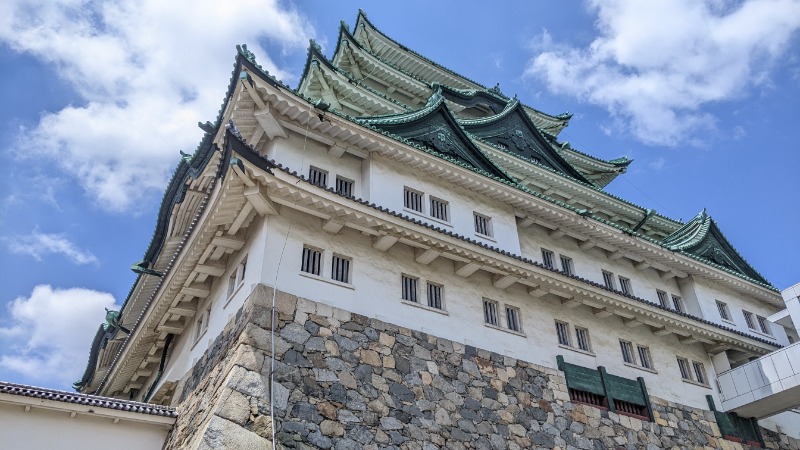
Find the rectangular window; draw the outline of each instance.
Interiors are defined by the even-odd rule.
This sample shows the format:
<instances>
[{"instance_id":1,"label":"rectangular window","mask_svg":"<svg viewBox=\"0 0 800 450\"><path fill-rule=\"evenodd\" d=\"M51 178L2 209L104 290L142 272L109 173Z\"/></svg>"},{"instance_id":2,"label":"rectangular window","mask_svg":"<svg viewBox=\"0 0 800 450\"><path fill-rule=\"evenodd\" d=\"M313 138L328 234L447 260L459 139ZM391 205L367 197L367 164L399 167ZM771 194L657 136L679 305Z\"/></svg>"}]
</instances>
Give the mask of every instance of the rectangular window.
<instances>
[{"instance_id":1,"label":"rectangular window","mask_svg":"<svg viewBox=\"0 0 800 450\"><path fill-rule=\"evenodd\" d=\"M429 307L439 309L443 309L443 287L444 286L428 282L427 285L427 299Z\"/></svg>"},{"instance_id":2,"label":"rectangular window","mask_svg":"<svg viewBox=\"0 0 800 450\"><path fill-rule=\"evenodd\" d=\"M753 314L751 312L743 310L743 314L747 325L749 329L756 330L756 327Z\"/></svg>"},{"instance_id":3,"label":"rectangular window","mask_svg":"<svg viewBox=\"0 0 800 450\"><path fill-rule=\"evenodd\" d=\"M443 200L434 197L430 197L429 202L430 209L429 212L431 217L447 222L449 222L449 203Z\"/></svg>"},{"instance_id":4,"label":"rectangular window","mask_svg":"<svg viewBox=\"0 0 800 450\"><path fill-rule=\"evenodd\" d=\"M615 290L614 275L613 273L603 270L602 272L604 283L606 288L613 290Z\"/></svg>"},{"instance_id":5,"label":"rectangular window","mask_svg":"<svg viewBox=\"0 0 800 450\"><path fill-rule=\"evenodd\" d=\"M683 313L686 311L685 310L682 298L678 296L674 295L672 297L674 308L677 312Z\"/></svg>"},{"instance_id":6,"label":"rectangular window","mask_svg":"<svg viewBox=\"0 0 800 450\"><path fill-rule=\"evenodd\" d=\"M513 331L520 332L521 330L520 314L519 309L512 307L507 306L505 310L506 312L506 320L508 329Z\"/></svg>"},{"instance_id":7,"label":"rectangular window","mask_svg":"<svg viewBox=\"0 0 800 450\"><path fill-rule=\"evenodd\" d=\"M493 236L491 218L474 212L474 218L475 232L487 236Z\"/></svg>"},{"instance_id":8,"label":"rectangular window","mask_svg":"<svg viewBox=\"0 0 800 450\"><path fill-rule=\"evenodd\" d=\"M554 254L552 251L542 248L542 255L543 265L548 268L553 269L555 268L554 263Z\"/></svg>"},{"instance_id":9,"label":"rectangular window","mask_svg":"<svg viewBox=\"0 0 800 450\"><path fill-rule=\"evenodd\" d=\"M203 311L198 317L196 321L194 341L197 342L200 338L204 334L208 327L208 321L210 313L210 307Z\"/></svg>"},{"instance_id":10,"label":"rectangular window","mask_svg":"<svg viewBox=\"0 0 800 450\"><path fill-rule=\"evenodd\" d=\"M334 254L332 258L331 271L331 277L333 280L345 283L350 283L350 276L351 260L347 258Z\"/></svg>"},{"instance_id":11,"label":"rectangular window","mask_svg":"<svg viewBox=\"0 0 800 450\"><path fill-rule=\"evenodd\" d=\"M405 275L401 276L402 291L401 295L403 300L414 302L418 302L418 293L417 289L418 283L418 278Z\"/></svg>"},{"instance_id":12,"label":"rectangular window","mask_svg":"<svg viewBox=\"0 0 800 450\"><path fill-rule=\"evenodd\" d=\"M633 295L632 290L631 283L630 279L620 276L619 278L620 286L620 290L621 290L623 294L629 295Z\"/></svg>"},{"instance_id":13,"label":"rectangular window","mask_svg":"<svg viewBox=\"0 0 800 450\"><path fill-rule=\"evenodd\" d=\"M716 305L721 318L724 320L730 320L730 315L727 304L718 300L716 300Z\"/></svg>"},{"instance_id":14,"label":"rectangular window","mask_svg":"<svg viewBox=\"0 0 800 450\"><path fill-rule=\"evenodd\" d=\"M344 178L340 176L336 176L336 192L342 196L351 197L353 196L353 187L354 181Z\"/></svg>"},{"instance_id":15,"label":"rectangular window","mask_svg":"<svg viewBox=\"0 0 800 450\"><path fill-rule=\"evenodd\" d=\"M657 295L659 303L662 307L667 308L669 307L668 302L668 297L666 292L665 291L657 290Z\"/></svg>"},{"instance_id":16,"label":"rectangular window","mask_svg":"<svg viewBox=\"0 0 800 450\"><path fill-rule=\"evenodd\" d=\"M576 339L578 348L587 352L591 352L591 346L589 337L589 333L588 329L577 327L575 327Z\"/></svg>"},{"instance_id":17,"label":"rectangular window","mask_svg":"<svg viewBox=\"0 0 800 450\"><path fill-rule=\"evenodd\" d=\"M301 271L315 275L321 275L321 267L322 251L308 247L304 247L303 249L301 265Z\"/></svg>"},{"instance_id":18,"label":"rectangular window","mask_svg":"<svg viewBox=\"0 0 800 450\"><path fill-rule=\"evenodd\" d=\"M678 368L681 372L681 377L685 380L691 380L693 375L689 371L689 361L686 360L686 358L681 358L679 355L678 360Z\"/></svg>"},{"instance_id":19,"label":"rectangular window","mask_svg":"<svg viewBox=\"0 0 800 450\"><path fill-rule=\"evenodd\" d=\"M569 335L568 326L565 322L555 321L555 325L557 333L558 343L562 345L569 346L571 345Z\"/></svg>"},{"instance_id":20,"label":"rectangular window","mask_svg":"<svg viewBox=\"0 0 800 450\"><path fill-rule=\"evenodd\" d=\"M408 209L422 213L423 211L423 193L410 189L406 187L404 190L404 207Z\"/></svg>"},{"instance_id":21,"label":"rectangular window","mask_svg":"<svg viewBox=\"0 0 800 450\"><path fill-rule=\"evenodd\" d=\"M498 303L493 301L488 300L484 300L483 303L484 315L485 323L493 325L499 325L498 314Z\"/></svg>"},{"instance_id":22,"label":"rectangular window","mask_svg":"<svg viewBox=\"0 0 800 450\"><path fill-rule=\"evenodd\" d=\"M642 346L637 346L637 352L639 357L640 365L644 368L651 369L653 368L649 348Z\"/></svg>"},{"instance_id":23,"label":"rectangular window","mask_svg":"<svg viewBox=\"0 0 800 450\"><path fill-rule=\"evenodd\" d=\"M309 174L309 180L311 183L321 187L327 187L327 182L328 172L322 169L310 165Z\"/></svg>"},{"instance_id":24,"label":"rectangular window","mask_svg":"<svg viewBox=\"0 0 800 450\"><path fill-rule=\"evenodd\" d=\"M766 334L771 335L771 331L769 325L769 324L766 318L761 316L756 316L759 324L760 331Z\"/></svg>"},{"instance_id":25,"label":"rectangular window","mask_svg":"<svg viewBox=\"0 0 800 450\"><path fill-rule=\"evenodd\" d=\"M561 255L560 256L560 257L562 272L566 274L567 275L573 275L573 270L572 259L568 257Z\"/></svg>"},{"instance_id":26,"label":"rectangular window","mask_svg":"<svg viewBox=\"0 0 800 450\"><path fill-rule=\"evenodd\" d=\"M635 358L633 352L633 348L631 342L619 340L623 358L623 362L631 364L635 364Z\"/></svg>"},{"instance_id":27,"label":"rectangular window","mask_svg":"<svg viewBox=\"0 0 800 450\"><path fill-rule=\"evenodd\" d=\"M228 281L228 287L227 296L230 297L243 282L246 270L247 260L245 257L242 261L231 274Z\"/></svg>"},{"instance_id":28,"label":"rectangular window","mask_svg":"<svg viewBox=\"0 0 800 450\"><path fill-rule=\"evenodd\" d=\"M693 370L694 368L695 381L702 384L707 384L705 373L704 364L697 362L692 362Z\"/></svg>"}]
</instances>

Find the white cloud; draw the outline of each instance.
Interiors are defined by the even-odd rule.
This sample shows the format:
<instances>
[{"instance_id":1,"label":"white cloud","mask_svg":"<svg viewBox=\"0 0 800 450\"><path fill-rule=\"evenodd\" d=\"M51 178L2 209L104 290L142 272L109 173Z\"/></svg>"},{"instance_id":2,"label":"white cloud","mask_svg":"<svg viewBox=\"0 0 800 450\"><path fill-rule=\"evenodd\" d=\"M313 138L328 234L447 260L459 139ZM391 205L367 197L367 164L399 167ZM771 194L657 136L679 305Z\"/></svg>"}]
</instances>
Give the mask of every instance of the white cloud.
<instances>
[{"instance_id":1,"label":"white cloud","mask_svg":"<svg viewBox=\"0 0 800 450\"><path fill-rule=\"evenodd\" d=\"M55 289L48 285L40 285L35 287L29 297L19 297L8 304L10 325L0 328L0 339L7 341L0 345L0 365L3 369L20 373L33 380L57 382L66 385L79 379L85 369L92 340L105 316L104 308L115 309L115 301L111 294L81 288Z\"/></svg>"},{"instance_id":2,"label":"white cloud","mask_svg":"<svg viewBox=\"0 0 800 450\"><path fill-rule=\"evenodd\" d=\"M273 0L242 0L235 4L211 0L196 1L124 0L112 3L83 0L13 0L5 3L0 20L0 41L17 51L29 53L52 67L81 97L83 103L44 113L36 128L22 131L13 154L53 159L66 172L75 176L90 196L107 209L119 211L134 210L141 196L163 189L170 171L178 161L178 150L193 151L202 135L194 124L215 118L229 80L236 44L245 43L257 56L260 64L279 78L288 78L289 74L278 68L257 41L265 39L283 49L304 47L312 31L300 14Z\"/></svg>"},{"instance_id":3,"label":"white cloud","mask_svg":"<svg viewBox=\"0 0 800 450\"><path fill-rule=\"evenodd\" d=\"M663 157L657 157L657 158L653 160L648 163L648 166L655 171L660 171L664 168L666 161L667 160Z\"/></svg>"},{"instance_id":4,"label":"white cloud","mask_svg":"<svg viewBox=\"0 0 800 450\"><path fill-rule=\"evenodd\" d=\"M30 235L7 237L2 239L7 245L10 251L17 254L23 254L28 255L41 262L42 257L51 254L60 254L65 256L72 262L80 265L92 263L97 263L97 259L91 252L80 249L74 244L63 234L54 234L42 233L35 229Z\"/></svg>"},{"instance_id":5,"label":"white cloud","mask_svg":"<svg viewBox=\"0 0 800 450\"><path fill-rule=\"evenodd\" d=\"M767 68L786 51L788 43L800 26L800 0L729 1L657 0L643 2L637 0L591 1L589 7L598 14L596 25L600 34L586 48L568 48L553 45L551 37L546 32L532 44L536 48L552 46L531 59L525 75L540 77L551 91L568 94L605 108L615 117L616 125L647 144L675 145L687 134L713 128L716 119L702 109L705 105L738 97L749 86L770 84Z\"/></svg>"}]
</instances>

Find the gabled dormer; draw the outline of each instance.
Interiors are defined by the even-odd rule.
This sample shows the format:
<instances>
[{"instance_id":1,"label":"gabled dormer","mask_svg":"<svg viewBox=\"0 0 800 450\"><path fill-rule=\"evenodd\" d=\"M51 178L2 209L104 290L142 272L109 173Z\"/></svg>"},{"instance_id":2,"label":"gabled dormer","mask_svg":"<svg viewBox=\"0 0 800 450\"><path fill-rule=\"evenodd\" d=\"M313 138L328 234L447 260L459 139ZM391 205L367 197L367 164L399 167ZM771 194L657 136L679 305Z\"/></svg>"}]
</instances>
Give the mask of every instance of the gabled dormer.
<instances>
[{"instance_id":1,"label":"gabled dormer","mask_svg":"<svg viewBox=\"0 0 800 450\"><path fill-rule=\"evenodd\" d=\"M663 240L663 245L670 249L690 256L734 274L748 278L773 289L775 288L761 275L741 256L724 236L714 220L713 221L704 208L700 213L682 227Z\"/></svg>"},{"instance_id":2,"label":"gabled dormer","mask_svg":"<svg viewBox=\"0 0 800 450\"><path fill-rule=\"evenodd\" d=\"M377 117L366 117L357 119L357 122L376 128L409 141L409 142L433 151L438 155L464 166L484 173L507 182L514 183L514 179L507 174L487 157L468 136L446 105L440 92L436 92L429 100L425 107L415 112Z\"/></svg>"},{"instance_id":3,"label":"gabled dormer","mask_svg":"<svg viewBox=\"0 0 800 450\"><path fill-rule=\"evenodd\" d=\"M504 149L510 153L528 160L548 167L553 170L590 185L592 183L561 157L537 129L517 99L512 99L500 113L486 118L460 121L465 130L480 138Z\"/></svg>"}]
</instances>

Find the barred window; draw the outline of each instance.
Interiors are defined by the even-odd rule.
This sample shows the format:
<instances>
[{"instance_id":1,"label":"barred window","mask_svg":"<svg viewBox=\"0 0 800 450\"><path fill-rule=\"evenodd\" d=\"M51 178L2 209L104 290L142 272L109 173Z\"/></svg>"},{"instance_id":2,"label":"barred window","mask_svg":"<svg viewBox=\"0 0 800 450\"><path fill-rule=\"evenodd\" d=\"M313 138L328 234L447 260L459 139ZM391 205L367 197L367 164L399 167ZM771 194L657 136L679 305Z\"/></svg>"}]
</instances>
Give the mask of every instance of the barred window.
<instances>
[{"instance_id":1,"label":"barred window","mask_svg":"<svg viewBox=\"0 0 800 450\"><path fill-rule=\"evenodd\" d=\"M423 193L406 187L404 190L404 207L421 213L423 212Z\"/></svg>"},{"instance_id":2,"label":"barred window","mask_svg":"<svg viewBox=\"0 0 800 450\"><path fill-rule=\"evenodd\" d=\"M331 269L331 277L333 280L345 283L350 283L350 276L351 260L347 258L334 254L332 260Z\"/></svg>"},{"instance_id":3,"label":"barred window","mask_svg":"<svg viewBox=\"0 0 800 450\"><path fill-rule=\"evenodd\" d=\"M208 328L208 321L210 314L210 305L208 308L202 311L196 320L195 327L194 341L197 342L202 336Z\"/></svg>"},{"instance_id":4,"label":"barred window","mask_svg":"<svg viewBox=\"0 0 800 450\"><path fill-rule=\"evenodd\" d=\"M771 335L771 331L769 325L769 324L766 318L761 316L757 316L758 323L759 325L760 331L766 334Z\"/></svg>"},{"instance_id":5,"label":"barred window","mask_svg":"<svg viewBox=\"0 0 800 450\"><path fill-rule=\"evenodd\" d=\"M620 285L620 289L624 294L628 295L632 295L633 293L632 294L631 280L625 277L620 276L619 279Z\"/></svg>"},{"instance_id":6,"label":"barred window","mask_svg":"<svg viewBox=\"0 0 800 450\"><path fill-rule=\"evenodd\" d=\"M556 321L555 324L557 334L558 342L560 345L571 346L570 341L568 328L568 324L560 321Z\"/></svg>"},{"instance_id":7,"label":"barred window","mask_svg":"<svg viewBox=\"0 0 800 450\"><path fill-rule=\"evenodd\" d=\"M633 347L631 342L620 340L620 345L624 363L635 364L635 357L633 351Z\"/></svg>"},{"instance_id":8,"label":"barred window","mask_svg":"<svg viewBox=\"0 0 800 450\"><path fill-rule=\"evenodd\" d=\"M242 283L243 283L246 269L247 260L245 257L242 261L231 274L229 278L228 283L227 295L229 298Z\"/></svg>"},{"instance_id":9,"label":"barred window","mask_svg":"<svg viewBox=\"0 0 800 450\"><path fill-rule=\"evenodd\" d=\"M668 297L666 292L665 291L657 290L657 295L659 303L662 307L667 308L669 307L668 302Z\"/></svg>"},{"instance_id":10,"label":"barred window","mask_svg":"<svg viewBox=\"0 0 800 450\"><path fill-rule=\"evenodd\" d=\"M685 309L683 301L681 297L674 295L672 297L674 308L677 312L684 313Z\"/></svg>"},{"instance_id":11,"label":"barred window","mask_svg":"<svg viewBox=\"0 0 800 450\"><path fill-rule=\"evenodd\" d=\"M308 247L304 247L303 249L301 265L301 271L315 275L321 275L321 267L322 251Z\"/></svg>"},{"instance_id":12,"label":"barred window","mask_svg":"<svg viewBox=\"0 0 800 450\"><path fill-rule=\"evenodd\" d=\"M653 369L649 348L642 346L637 346L637 352L639 357L640 365L641 367L649 369Z\"/></svg>"},{"instance_id":13,"label":"barred window","mask_svg":"<svg viewBox=\"0 0 800 450\"><path fill-rule=\"evenodd\" d=\"M402 291L401 295L403 300L414 302L418 302L417 285L418 287L418 278L406 275L402 275L401 278Z\"/></svg>"},{"instance_id":14,"label":"barred window","mask_svg":"<svg viewBox=\"0 0 800 450\"><path fill-rule=\"evenodd\" d=\"M591 348L588 329L585 328L575 327L576 337L577 344L578 348L584 351L591 352Z\"/></svg>"},{"instance_id":15,"label":"barred window","mask_svg":"<svg viewBox=\"0 0 800 450\"><path fill-rule=\"evenodd\" d=\"M743 314L747 325L749 329L756 330L756 327L753 314L751 312L743 310Z\"/></svg>"},{"instance_id":16,"label":"barred window","mask_svg":"<svg viewBox=\"0 0 800 450\"><path fill-rule=\"evenodd\" d=\"M560 256L560 257L562 272L566 274L567 275L573 275L573 266L572 259L563 255Z\"/></svg>"},{"instance_id":17,"label":"barred window","mask_svg":"<svg viewBox=\"0 0 800 450\"><path fill-rule=\"evenodd\" d=\"M518 308L512 307L507 306L505 310L506 312L506 320L508 329L514 331L521 332L520 312Z\"/></svg>"},{"instance_id":18,"label":"barred window","mask_svg":"<svg viewBox=\"0 0 800 450\"><path fill-rule=\"evenodd\" d=\"M721 318L724 320L730 320L730 315L729 310L727 304L718 300L716 300L716 305Z\"/></svg>"},{"instance_id":19,"label":"barred window","mask_svg":"<svg viewBox=\"0 0 800 450\"><path fill-rule=\"evenodd\" d=\"M613 273L603 270L602 272L604 283L606 288L613 290L615 290L614 275Z\"/></svg>"},{"instance_id":20,"label":"barred window","mask_svg":"<svg viewBox=\"0 0 800 450\"><path fill-rule=\"evenodd\" d=\"M498 303L494 301L484 300L483 303L484 317L485 323L493 325L499 325L498 314Z\"/></svg>"},{"instance_id":21,"label":"barred window","mask_svg":"<svg viewBox=\"0 0 800 450\"><path fill-rule=\"evenodd\" d=\"M677 357L677 360L682 379L691 380L691 375L689 367L689 363L687 359L679 357Z\"/></svg>"},{"instance_id":22,"label":"barred window","mask_svg":"<svg viewBox=\"0 0 800 450\"><path fill-rule=\"evenodd\" d=\"M699 362L693 361L692 363L695 377L695 381L702 384L707 384L704 366L703 364Z\"/></svg>"},{"instance_id":23,"label":"barred window","mask_svg":"<svg viewBox=\"0 0 800 450\"><path fill-rule=\"evenodd\" d=\"M311 183L321 187L327 187L327 182L328 172L322 169L310 165L309 174L309 180Z\"/></svg>"},{"instance_id":24,"label":"barred window","mask_svg":"<svg viewBox=\"0 0 800 450\"><path fill-rule=\"evenodd\" d=\"M336 176L336 192L342 196L351 197L353 196L353 187L354 181L344 178L340 176Z\"/></svg>"},{"instance_id":25,"label":"barred window","mask_svg":"<svg viewBox=\"0 0 800 450\"><path fill-rule=\"evenodd\" d=\"M439 309L443 309L443 287L444 286L428 282L427 285L427 299L429 307Z\"/></svg>"},{"instance_id":26,"label":"barred window","mask_svg":"<svg viewBox=\"0 0 800 450\"><path fill-rule=\"evenodd\" d=\"M489 236L493 236L491 218L478 213L474 213L474 218L475 232L482 235Z\"/></svg>"},{"instance_id":27,"label":"barred window","mask_svg":"<svg viewBox=\"0 0 800 450\"><path fill-rule=\"evenodd\" d=\"M542 248L542 257L543 265L548 268L552 269L556 268L554 266L554 254L552 251Z\"/></svg>"},{"instance_id":28,"label":"barred window","mask_svg":"<svg viewBox=\"0 0 800 450\"><path fill-rule=\"evenodd\" d=\"M437 219L447 222L449 222L449 203L443 200L434 197L430 197L430 216Z\"/></svg>"}]
</instances>

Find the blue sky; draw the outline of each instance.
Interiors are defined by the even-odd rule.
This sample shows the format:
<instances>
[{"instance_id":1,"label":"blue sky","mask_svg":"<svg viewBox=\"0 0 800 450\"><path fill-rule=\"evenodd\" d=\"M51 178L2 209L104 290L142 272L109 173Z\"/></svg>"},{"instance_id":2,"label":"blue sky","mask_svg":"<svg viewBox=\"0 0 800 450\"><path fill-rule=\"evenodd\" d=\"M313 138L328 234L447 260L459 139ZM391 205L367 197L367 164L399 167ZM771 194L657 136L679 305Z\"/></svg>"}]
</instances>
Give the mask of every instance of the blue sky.
<instances>
[{"instance_id":1,"label":"blue sky","mask_svg":"<svg viewBox=\"0 0 800 450\"><path fill-rule=\"evenodd\" d=\"M541 2L513 1L492 7L477 1L439 2L408 0L397 6L386 2L246 0L241 2L130 0L112 2L11 0L0 17L0 147L3 162L0 195L0 379L63 389L82 376L91 338L104 317L103 308L122 304L135 278L128 266L140 260L150 240L161 195L182 151L193 151L202 135L195 123L214 119L227 86L237 44L246 43L266 69L295 87L304 64L309 37L317 40L331 57L341 19L353 26L359 6L377 27L404 45L486 86L494 86L547 113L574 112L570 126L559 136L580 150L607 159L626 156L635 160L627 173L608 186L612 193L669 216L687 221L705 207L743 256L780 290L799 281L800 224L800 0L737 1L711 0L564 2L544 8Z\"/></svg>"}]
</instances>

